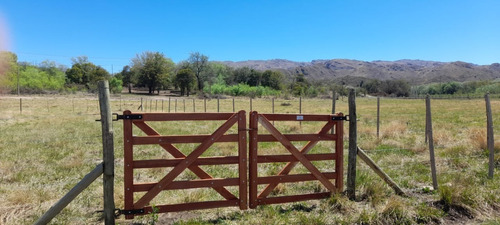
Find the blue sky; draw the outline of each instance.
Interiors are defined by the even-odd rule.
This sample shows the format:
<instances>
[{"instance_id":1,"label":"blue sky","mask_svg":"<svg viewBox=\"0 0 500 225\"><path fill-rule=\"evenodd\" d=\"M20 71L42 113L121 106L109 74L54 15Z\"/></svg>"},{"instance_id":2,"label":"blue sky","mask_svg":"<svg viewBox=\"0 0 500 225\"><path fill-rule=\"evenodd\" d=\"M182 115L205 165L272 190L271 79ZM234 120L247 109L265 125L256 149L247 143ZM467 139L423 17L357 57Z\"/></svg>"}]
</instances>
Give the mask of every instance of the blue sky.
<instances>
[{"instance_id":1,"label":"blue sky","mask_svg":"<svg viewBox=\"0 0 500 225\"><path fill-rule=\"evenodd\" d=\"M136 54L146 51L160 51L175 62L187 59L190 53L197 51L208 56L210 60L222 61L227 60L235 61L250 60L285 59L296 61L310 61L316 59L353 59L366 61L381 60L415 59L441 61L463 61L479 64L488 64L500 62L500 0L467 0L411 1L395 0L373 1L342 1L338 0L322 1L311 0L307 1L290 0L284 1L261 0L255 1L124 1L61 1L55 0L43 1L1 0L0 7L0 36L1 42L0 47L16 53L20 61L35 63L50 60L71 67L71 58L86 55L92 63L118 73Z\"/></svg>"}]
</instances>

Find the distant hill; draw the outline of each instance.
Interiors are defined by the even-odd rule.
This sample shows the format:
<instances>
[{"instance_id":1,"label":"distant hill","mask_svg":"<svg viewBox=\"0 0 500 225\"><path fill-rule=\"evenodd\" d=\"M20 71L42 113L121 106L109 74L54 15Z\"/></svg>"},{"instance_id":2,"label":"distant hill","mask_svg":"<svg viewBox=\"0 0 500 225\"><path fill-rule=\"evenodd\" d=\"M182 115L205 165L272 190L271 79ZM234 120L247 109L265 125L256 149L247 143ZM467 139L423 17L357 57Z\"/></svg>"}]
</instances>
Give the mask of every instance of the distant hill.
<instances>
[{"instance_id":1,"label":"distant hill","mask_svg":"<svg viewBox=\"0 0 500 225\"><path fill-rule=\"evenodd\" d=\"M226 65L237 68L242 67L248 67L259 70L279 70L289 77L293 77L297 74L302 73L309 79L316 80L330 80L341 81L345 83L350 83L355 80L357 81L367 79L392 80L403 79L414 85L438 82L458 81L459 82L481 80L489 80L500 79L500 63L495 63L488 65L478 65L461 61L453 62L442 62L418 60L376 61L369 62L363 61L342 59L324 60L314 60L310 62L297 62L280 59L272 60L254 60L234 62L230 61L219 62Z\"/></svg>"}]
</instances>

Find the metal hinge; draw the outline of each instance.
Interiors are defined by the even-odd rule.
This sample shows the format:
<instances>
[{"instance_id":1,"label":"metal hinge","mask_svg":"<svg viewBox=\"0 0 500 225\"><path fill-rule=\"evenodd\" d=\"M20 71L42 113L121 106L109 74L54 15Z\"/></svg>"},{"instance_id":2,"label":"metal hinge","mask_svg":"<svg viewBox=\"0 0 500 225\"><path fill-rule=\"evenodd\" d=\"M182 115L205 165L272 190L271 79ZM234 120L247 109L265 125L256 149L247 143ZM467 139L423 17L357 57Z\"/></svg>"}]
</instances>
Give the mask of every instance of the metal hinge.
<instances>
[{"instance_id":1,"label":"metal hinge","mask_svg":"<svg viewBox=\"0 0 500 225\"><path fill-rule=\"evenodd\" d=\"M142 119L143 117L144 116L139 114L127 115L120 115L116 113L112 113L114 114L112 115L117 117L112 119L114 120L112 121L117 121L121 119L123 120L128 119L132 120L137 119Z\"/></svg>"},{"instance_id":2,"label":"metal hinge","mask_svg":"<svg viewBox=\"0 0 500 225\"><path fill-rule=\"evenodd\" d=\"M332 119L334 121L342 120L349 121L349 115L344 115L346 116L333 116Z\"/></svg>"}]
</instances>

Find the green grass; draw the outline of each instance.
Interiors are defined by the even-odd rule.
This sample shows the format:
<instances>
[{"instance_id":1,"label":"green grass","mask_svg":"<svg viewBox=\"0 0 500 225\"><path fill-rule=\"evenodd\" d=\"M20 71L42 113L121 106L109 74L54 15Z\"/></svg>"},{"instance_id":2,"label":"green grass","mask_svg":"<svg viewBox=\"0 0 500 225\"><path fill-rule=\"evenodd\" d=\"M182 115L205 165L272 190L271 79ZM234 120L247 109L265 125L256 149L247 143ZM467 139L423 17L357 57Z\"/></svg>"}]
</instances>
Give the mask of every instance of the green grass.
<instances>
[{"instance_id":1,"label":"green grass","mask_svg":"<svg viewBox=\"0 0 500 225\"><path fill-rule=\"evenodd\" d=\"M500 164L498 134L496 135L497 165L494 179L487 179L487 162L484 100L432 100L432 109L439 191L423 191L425 186L431 186L429 155L424 136L425 104L423 100L396 99L381 99L380 139L376 137L376 98L357 98L358 119L358 143L383 170L411 196L407 198L395 196L392 190L362 162L358 159L357 201L350 201L342 195L335 195L328 199L276 205L260 206L253 210L240 211L236 208L201 210L188 213L174 213L174 221L180 224L380 224L394 223L405 224L447 222L451 217L468 222L491 224L498 224L500 201L500 182L498 170ZM7 224L30 224L36 220L102 160L101 128L100 123L95 121L99 116L96 95L69 95L65 96L22 96L23 111L19 110L19 98L15 96L0 96L0 222ZM100 224L99 215L93 212L102 209L102 182L99 178L53 220L53 224ZM160 111L168 112L168 97L123 95L113 97L112 108L114 112L126 109L137 112L142 96L146 111ZM211 134L222 122L195 123L189 122L178 123L174 122L160 123L150 123L161 134ZM208 188L162 193L154 204L189 202L201 200L221 200L220 196ZM121 122L114 122L116 167L115 196L117 208L123 208L123 131ZM302 99L302 114L325 114L331 111L331 99ZM319 191L325 188L317 182L280 185L274 195ZM275 122L280 131L294 133L318 132L320 125L312 123ZM160 147L138 146L134 157L146 159L155 158L173 158ZM298 99L275 99L275 113L299 113ZM212 175L218 177L237 177L236 166L203 166ZM236 145L220 143L210 148L203 156L235 155ZM169 169L145 169L138 172L140 181L157 181ZM171 98L170 112L193 112L193 100L178 98L176 111L174 98ZM258 98L252 100L252 109L262 113L272 113L271 98ZM260 143L259 148L265 153L287 153L281 145L274 143ZM498 131L500 127L500 100L492 99L494 130ZM282 163L260 165L259 170L268 175L275 174L283 167ZM235 98L235 110L250 110L249 98ZM232 112L232 98L220 99L219 112ZM145 216L131 220L118 219L118 224L147 223L152 218ZM315 153L329 152L334 143L320 143L311 151ZM207 112L217 112L217 99L206 100ZM347 98L337 100L337 111L347 113ZM185 154L189 154L196 144L175 145ZM334 164L330 162L314 162L323 171L328 171ZM195 99L195 112L204 112L204 100ZM459 209L471 214L474 218L456 217ZM346 122L345 127L345 161L347 157L348 126ZM188 171L180 175L183 180L197 177ZM304 168L299 164L291 173L304 173ZM165 214L159 214L158 225L168 220ZM228 188L233 194L238 195L238 188ZM296 142L297 147L303 146L304 142ZM137 128L133 134L140 134Z\"/></svg>"}]
</instances>

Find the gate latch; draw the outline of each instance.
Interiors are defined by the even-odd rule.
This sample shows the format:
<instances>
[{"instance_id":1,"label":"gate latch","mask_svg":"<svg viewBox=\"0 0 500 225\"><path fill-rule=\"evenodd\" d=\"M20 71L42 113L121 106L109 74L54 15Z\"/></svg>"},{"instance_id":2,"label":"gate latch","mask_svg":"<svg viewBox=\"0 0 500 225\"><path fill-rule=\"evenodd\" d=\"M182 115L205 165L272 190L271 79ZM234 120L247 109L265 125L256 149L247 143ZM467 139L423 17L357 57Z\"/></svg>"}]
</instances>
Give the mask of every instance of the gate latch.
<instances>
[{"instance_id":1,"label":"gate latch","mask_svg":"<svg viewBox=\"0 0 500 225\"><path fill-rule=\"evenodd\" d=\"M333 121L337 121L342 120L349 121L349 115L344 115L346 116L333 116L332 119Z\"/></svg>"},{"instance_id":2,"label":"gate latch","mask_svg":"<svg viewBox=\"0 0 500 225\"><path fill-rule=\"evenodd\" d=\"M116 118L113 118L113 121L117 121L121 119L125 120L128 119L126 120L142 119L143 117L144 116L139 114L127 115L120 115L116 113L113 113L113 116L116 116Z\"/></svg>"}]
</instances>

